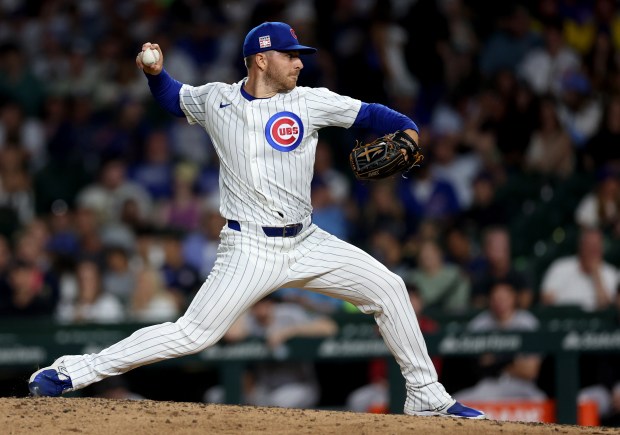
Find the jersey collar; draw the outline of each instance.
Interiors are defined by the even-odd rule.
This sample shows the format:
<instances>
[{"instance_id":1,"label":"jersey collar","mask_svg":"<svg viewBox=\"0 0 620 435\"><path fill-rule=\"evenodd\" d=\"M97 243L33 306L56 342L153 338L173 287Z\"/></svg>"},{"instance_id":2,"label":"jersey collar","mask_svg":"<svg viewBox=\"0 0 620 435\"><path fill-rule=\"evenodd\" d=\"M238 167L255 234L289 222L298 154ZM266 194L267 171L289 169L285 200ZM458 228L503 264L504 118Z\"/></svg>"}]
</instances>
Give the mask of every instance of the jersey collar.
<instances>
[{"instance_id":1,"label":"jersey collar","mask_svg":"<svg viewBox=\"0 0 620 435\"><path fill-rule=\"evenodd\" d=\"M265 97L261 98L255 97L249 94L244 88L245 82L246 84L246 79L245 79L240 82L240 90L241 94L246 100L251 101L257 100L260 99L269 99L274 97Z\"/></svg>"},{"instance_id":2,"label":"jersey collar","mask_svg":"<svg viewBox=\"0 0 620 435\"><path fill-rule=\"evenodd\" d=\"M245 81L241 84L240 91L242 95L246 100L251 101L259 99L249 94L244 88Z\"/></svg>"}]
</instances>

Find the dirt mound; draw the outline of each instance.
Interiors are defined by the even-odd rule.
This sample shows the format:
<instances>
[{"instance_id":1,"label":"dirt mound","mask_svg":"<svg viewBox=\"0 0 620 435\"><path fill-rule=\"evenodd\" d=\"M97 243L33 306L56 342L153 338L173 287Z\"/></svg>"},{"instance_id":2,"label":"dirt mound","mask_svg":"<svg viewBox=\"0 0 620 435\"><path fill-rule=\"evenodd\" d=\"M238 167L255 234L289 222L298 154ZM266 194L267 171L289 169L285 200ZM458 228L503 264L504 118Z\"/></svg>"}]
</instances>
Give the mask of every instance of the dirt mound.
<instances>
[{"instance_id":1,"label":"dirt mound","mask_svg":"<svg viewBox=\"0 0 620 435\"><path fill-rule=\"evenodd\" d=\"M213 405L174 402L113 400L84 398L0 398L1 432L5 434L64 434L70 433L99 434L206 434L309 434L450 434L611 434L619 431L609 428L589 428L543 424L464 420L433 417L414 417L399 415L358 414L347 412Z\"/></svg>"}]
</instances>

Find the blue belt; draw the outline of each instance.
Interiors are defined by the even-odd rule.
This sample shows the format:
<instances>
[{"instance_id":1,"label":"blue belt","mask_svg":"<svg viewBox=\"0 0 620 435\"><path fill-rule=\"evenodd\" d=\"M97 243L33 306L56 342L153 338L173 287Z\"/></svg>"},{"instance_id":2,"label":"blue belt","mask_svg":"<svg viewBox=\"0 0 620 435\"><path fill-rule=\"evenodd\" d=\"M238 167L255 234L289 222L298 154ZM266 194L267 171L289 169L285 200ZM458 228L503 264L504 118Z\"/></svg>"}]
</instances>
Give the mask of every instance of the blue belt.
<instances>
[{"instance_id":1,"label":"blue belt","mask_svg":"<svg viewBox=\"0 0 620 435\"><path fill-rule=\"evenodd\" d=\"M299 234L303 229L303 223L296 223L294 224L289 224L282 227L270 227L266 226L262 227L263 230L266 236L271 237L293 237ZM239 222L235 220L228 220L227 224L230 229L237 231L241 231L241 226Z\"/></svg>"}]
</instances>

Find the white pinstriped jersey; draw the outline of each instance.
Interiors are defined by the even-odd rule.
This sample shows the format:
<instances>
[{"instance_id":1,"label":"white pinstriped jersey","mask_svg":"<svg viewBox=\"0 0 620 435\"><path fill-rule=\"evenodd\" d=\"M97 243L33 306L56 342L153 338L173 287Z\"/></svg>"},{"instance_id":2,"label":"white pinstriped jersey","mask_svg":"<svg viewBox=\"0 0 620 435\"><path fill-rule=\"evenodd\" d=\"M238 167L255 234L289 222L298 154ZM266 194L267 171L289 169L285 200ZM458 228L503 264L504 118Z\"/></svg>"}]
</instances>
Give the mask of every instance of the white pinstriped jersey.
<instances>
[{"instance_id":1,"label":"white pinstriped jersey","mask_svg":"<svg viewBox=\"0 0 620 435\"><path fill-rule=\"evenodd\" d=\"M199 123L211 137L220 161L220 213L224 218L267 225L280 225L300 222L311 214L310 188L319 129L329 126L349 128L354 122L361 107L361 101L334 93L324 88L297 87L288 93L280 93L270 98L248 101L240 91L245 79L235 84L211 83L197 87L183 85L180 91L180 105L190 124Z\"/></svg>"}]
</instances>

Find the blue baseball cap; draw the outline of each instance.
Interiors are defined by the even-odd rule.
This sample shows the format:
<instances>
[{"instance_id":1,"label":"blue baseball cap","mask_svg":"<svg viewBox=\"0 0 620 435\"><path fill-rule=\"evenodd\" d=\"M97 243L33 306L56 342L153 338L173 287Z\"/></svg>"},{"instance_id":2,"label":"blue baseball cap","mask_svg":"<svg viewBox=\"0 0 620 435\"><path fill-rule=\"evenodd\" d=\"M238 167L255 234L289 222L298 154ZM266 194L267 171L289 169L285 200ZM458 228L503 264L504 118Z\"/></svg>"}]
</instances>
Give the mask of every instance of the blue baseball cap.
<instances>
[{"instance_id":1,"label":"blue baseball cap","mask_svg":"<svg viewBox=\"0 0 620 435\"><path fill-rule=\"evenodd\" d=\"M317 52L316 48L300 45L294 30L288 24L281 22L265 22L249 31L245 39L243 46L243 57L270 50L283 51L298 51L302 54L311 54Z\"/></svg>"}]
</instances>

